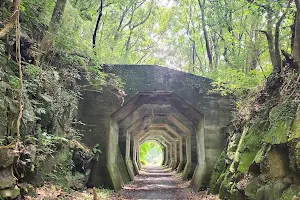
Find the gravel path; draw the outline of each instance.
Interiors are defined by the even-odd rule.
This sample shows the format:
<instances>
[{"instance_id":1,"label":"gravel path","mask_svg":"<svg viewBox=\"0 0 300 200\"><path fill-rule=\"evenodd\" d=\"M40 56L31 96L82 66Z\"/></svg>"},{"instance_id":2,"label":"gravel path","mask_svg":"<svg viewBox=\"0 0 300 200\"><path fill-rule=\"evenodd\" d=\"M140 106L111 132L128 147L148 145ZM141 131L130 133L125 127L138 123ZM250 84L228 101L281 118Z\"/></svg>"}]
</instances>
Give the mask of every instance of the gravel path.
<instances>
[{"instance_id":1,"label":"gravel path","mask_svg":"<svg viewBox=\"0 0 300 200\"><path fill-rule=\"evenodd\" d=\"M115 200L126 199L182 199L196 199L217 200L218 198L212 195L207 195L206 192L193 192L189 187L188 189L189 182L182 182L175 172L170 169L166 169L161 167L146 167L141 171L141 175L136 176L134 181L124 186L124 188L119 192L112 195L111 199Z\"/></svg>"}]
</instances>

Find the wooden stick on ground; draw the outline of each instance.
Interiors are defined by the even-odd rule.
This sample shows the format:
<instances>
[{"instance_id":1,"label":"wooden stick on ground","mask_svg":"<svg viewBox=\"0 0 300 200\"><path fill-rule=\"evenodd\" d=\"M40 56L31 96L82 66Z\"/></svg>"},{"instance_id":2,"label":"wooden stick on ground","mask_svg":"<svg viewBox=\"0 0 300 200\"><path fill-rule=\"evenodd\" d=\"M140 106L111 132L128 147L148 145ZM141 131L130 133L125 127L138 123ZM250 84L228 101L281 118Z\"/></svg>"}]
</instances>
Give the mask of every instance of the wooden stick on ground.
<instances>
[{"instance_id":1,"label":"wooden stick on ground","mask_svg":"<svg viewBox=\"0 0 300 200\"><path fill-rule=\"evenodd\" d=\"M98 199L95 187L93 187L93 197L94 195L93 200L98 200Z\"/></svg>"}]
</instances>

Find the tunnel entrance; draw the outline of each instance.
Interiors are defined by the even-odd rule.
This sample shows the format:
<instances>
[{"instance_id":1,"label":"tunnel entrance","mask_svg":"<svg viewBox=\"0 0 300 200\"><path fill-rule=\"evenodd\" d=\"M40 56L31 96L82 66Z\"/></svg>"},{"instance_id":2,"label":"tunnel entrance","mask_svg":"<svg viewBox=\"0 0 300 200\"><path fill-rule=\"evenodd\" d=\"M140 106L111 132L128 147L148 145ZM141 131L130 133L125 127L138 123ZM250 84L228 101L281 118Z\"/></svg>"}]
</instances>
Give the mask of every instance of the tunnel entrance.
<instances>
[{"instance_id":1,"label":"tunnel entrance","mask_svg":"<svg viewBox=\"0 0 300 200\"><path fill-rule=\"evenodd\" d=\"M120 106L120 100L109 90L103 90L103 93L96 93L92 91L84 91L83 99L79 114L83 123L81 129L84 136L83 141L90 146L94 146L96 142L100 144L102 153L92 172L91 183L95 186L103 186L114 189L119 190L129 181L134 179L141 170L140 145L147 141L155 141L160 144L163 149L163 166L182 173L182 180L192 179L191 186L196 190L207 186L214 166L226 142L226 137L222 129L227 126L230 120L231 106L231 100L225 97L208 93L212 89L210 80L205 78L157 66L128 66L109 65L102 66L105 72L117 75L125 82L124 89L127 94L124 105Z\"/></svg>"},{"instance_id":2,"label":"tunnel entrance","mask_svg":"<svg viewBox=\"0 0 300 200\"><path fill-rule=\"evenodd\" d=\"M125 165L131 180L133 180L135 175L140 174L143 165L154 164L160 164L177 172L182 172L182 178L185 180L192 178L196 165L200 160L204 164L205 151L204 150L203 128L203 117L201 113L180 97L174 92L170 91L160 91L158 92L140 92L117 111L111 115L111 131L110 135L111 139L109 154L118 151L116 147L119 146L121 154L125 159ZM149 155L145 158L145 153L148 145L147 141L153 141L161 147L161 162L151 162ZM118 161L113 159L114 157L109 155L109 159L114 167ZM126 177L125 170L120 170L120 175ZM201 148L197 149L197 139L199 144ZM198 152L200 156L196 156Z\"/></svg>"},{"instance_id":3,"label":"tunnel entrance","mask_svg":"<svg viewBox=\"0 0 300 200\"><path fill-rule=\"evenodd\" d=\"M157 142L153 140L147 140L141 144L139 148L140 150L140 154L139 156L142 166L160 166L163 164L164 154L162 146Z\"/></svg>"}]
</instances>

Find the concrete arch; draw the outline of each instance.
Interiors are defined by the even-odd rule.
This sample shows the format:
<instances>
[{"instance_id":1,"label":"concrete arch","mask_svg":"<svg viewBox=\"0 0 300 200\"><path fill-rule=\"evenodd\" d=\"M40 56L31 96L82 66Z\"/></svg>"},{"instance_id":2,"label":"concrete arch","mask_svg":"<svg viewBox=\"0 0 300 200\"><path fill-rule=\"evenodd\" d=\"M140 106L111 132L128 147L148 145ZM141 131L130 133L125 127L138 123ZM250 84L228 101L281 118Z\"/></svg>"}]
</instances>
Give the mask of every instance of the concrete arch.
<instances>
[{"instance_id":1,"label":"concrete arch","mask_svg":"<svg viewBox=\"0 0 300 200\"><path fill-rule=\"evenodd\" d=\"M170 132L173 135L179 139L179 162L176 168L178 173L179 172L180 172L182 168L183 166L184 168L183 157L183 137L178 133L171 127L167 124L153 124L148 128L154 128L156 129L163 128ZM191 157L191 146L190 142L188 142L189 143L186 143L186 149L185 154L186 152L187 157ZM188 141L190 141L190 135L185 135L185 136L187 140Z\"/></svg>"},{"instance_id":2,"label":"concrete arch","mask_svg":"<svg viewBox=\"0 0 300 200\"><path fill-rule=\"evenodd\" d=\"M179 164L177 159L173 162L175 162L174 166L176 167L180 166L180 168L183 164L183 157L182 140L182 136L172 129L169 125L165 124L151 124L148 128L147 130L161 130L165 129L165 131L171 133L168 135L173 135L173 137L177 138L179 145L178 143L179 149ZM176 159L178 156L176 151L176 153ZM186 152L186 154L190 154L190 152ZM190 146L190 144L187 144L187 146Z\"/></svg>"},{"instance_id":3,"label":"concrete arch","mask_svg":"<svg viewBox=\"0 0 300 200\"><path fill-rule=\"evenodd\" d=\"M158 135L159 136L149 136L144 139L141 142L140 140L140 144L142 144L147 141L150 140L154 140L159 143L163 146L164 146L166 153L166 162L163 162L163 164L168 162L170 158L171 157L167 157L170 156L169 150L170 148L170 142L163 137Z\"/></svg>"},{"instance_id":4,"label":"concrete arch","mask_svg":"<svg viewBox=\"0 0 300 200\"><path fill-rule=\"evenodd\" d=\"M157 135L162 135L165 139L166 142L169 142L170 146L170 155L171 165L174 170L175 166L175 165L177 161L177 143L176 139L171 137L166 131L158 130L147 130L144 135L140 134L135 136L135 141L134 145L136 153L134 154L138 154L139 153L138 150L140 150L136 147L140 145L140 141L141 141L147 137L147 136L152 135L150 136ZM134 162L138 160L135 160L138 158L134 157ZM137 164L139 164L138 161Z\"/></svg>"},{"instance_id":5,"label":"concrete arch","mask_svg":"<svg viewBox=\"0 0 300 200\"><path fill-rule=\"evenodd\" d=\"M167 121L173 124L179 129L181 130L184 135L185 143L185 154L187 158L186 157L185 163L183 163L183 159L180 160L179 166L177 169L178 172L182 171L182 167L184 167L184 172L183 170L182 178L186 181L189 176L192 177L189 174L193 173L193 168L191 168L192 163L191 162L191 133L190 128L179 120L172 114L168 114L164 115L160 114L158 116L151 114L147 114L142 117L142 118L137 120L127 129L126 134L126 163L128 170L130 174L134 174L133 164L130 160L130 154L131 150L130 145L131 135L128 133L135 134L137 130L143 130L149 126L150 124L151 126L151 121L147 123L144 122L146 122L153 118L157 117L162 118L166 121ZM166 126L172 133L172 128L168 125ZM155 126L164 126L161 124L155 124ZM182 143L182 138L181 141L180 143ZM195 143L195 138L194 141Z\"/></svg>"},{"instance_id":6,"label":"concrete arch","mask_svg":"<svg viewBox=\"0 0 300 200\"><path fill-rule=\"evenodd\" d=\"M139 109L146 105L144 105L130 114L134 116L138 119L132 120L135 117L131 117L122 121L119 132L120 133L119 137L121 145L121 150L123 147L123 151L125 151L125 139L129 137L124 137L128 131L133 134L135 134L140 131L145 129L147 125L152 124L151 120L154 119L160 119L168 122L175 126L184 134L186 134L181 127L177 127L176 123L175 123L167 118L167 116L171 114L175 117L175 115L180 118L180 121L183 121L189 125L185 125L190 127L190 129L187 133L191 135L188 137L192 137L193 147L194 147L193 152L194 156L196 153L196 138L194 129L195 130L196 129L193 123L191 122L184 116L175 109L174 108L170 108L169 112L172 112L170 113L155 113L149 114L149 113L145 115L139 116L140 118L136 117L138 112L144 113L145 109L139 111ZM122 125L122 123L128 124L129 122L129 125L125 126L126 125ZM190 130L193 130L193 134L190 134L191 132ZM194 162L198 162L195 159ZM148 109L151 110L151 108ZM121 144L124 143L124 145Z\"/></svg>"}]
</instances>

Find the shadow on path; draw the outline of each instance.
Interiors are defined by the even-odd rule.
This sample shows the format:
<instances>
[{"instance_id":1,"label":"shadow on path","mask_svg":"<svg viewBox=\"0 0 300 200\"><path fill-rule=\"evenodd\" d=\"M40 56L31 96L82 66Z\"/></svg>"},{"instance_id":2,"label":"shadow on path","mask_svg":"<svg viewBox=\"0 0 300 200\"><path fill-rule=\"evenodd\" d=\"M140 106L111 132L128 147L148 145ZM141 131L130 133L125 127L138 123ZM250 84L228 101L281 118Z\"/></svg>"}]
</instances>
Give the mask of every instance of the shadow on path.
<instances>
[{"instance_id":1,"label":"shadow on path","mask_svg":"<svg viewBox=\"0 0 300 200\"><path fill-rule=\"evenodd\" d=\"M134 181L129 184L125 185L123 189L119 192L113 195L111 198L116 200L119 199L217 199L215 198L202 198L202 196L197 196L191 189L187 188L188 184L183 182L177 177L175 176L175 172L168 168L164 168L161 166L153 166L149 167L144 167L140 175L136 176Z\"/></svg>"}]
</instances>

